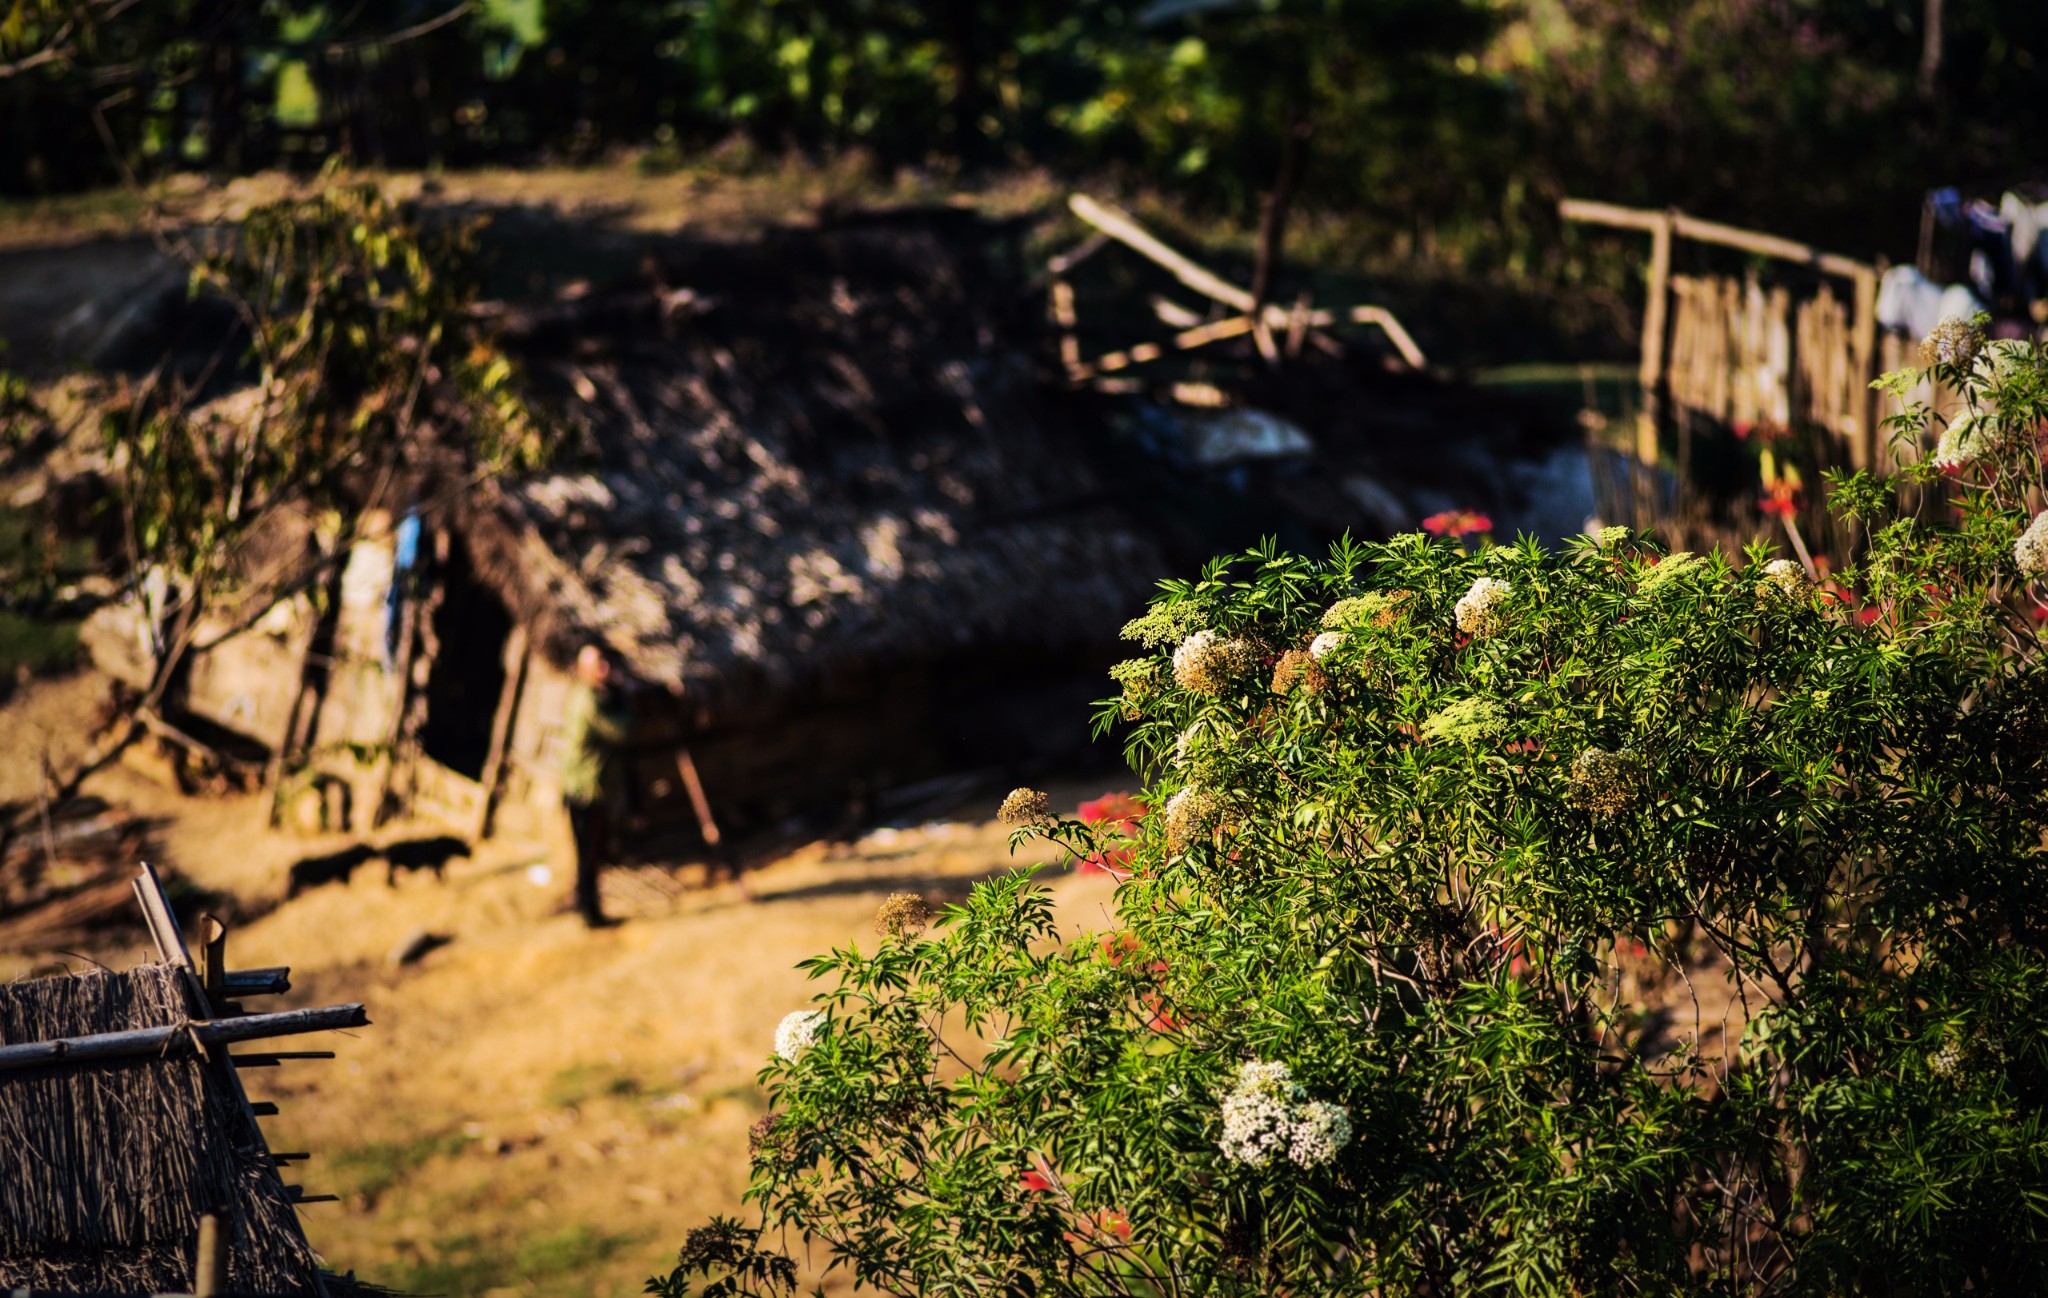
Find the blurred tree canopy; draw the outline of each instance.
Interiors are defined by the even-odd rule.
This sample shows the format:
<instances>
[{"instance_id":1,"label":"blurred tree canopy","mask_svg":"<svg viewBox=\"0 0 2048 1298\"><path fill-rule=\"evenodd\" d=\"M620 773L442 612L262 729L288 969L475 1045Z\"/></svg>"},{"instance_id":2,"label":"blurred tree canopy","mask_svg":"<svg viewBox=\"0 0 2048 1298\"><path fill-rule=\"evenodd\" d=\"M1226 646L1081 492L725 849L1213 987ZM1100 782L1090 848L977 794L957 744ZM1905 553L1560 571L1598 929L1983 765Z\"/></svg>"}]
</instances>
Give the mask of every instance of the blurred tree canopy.
<instances>
[{"instance_id":1,"label":"blurred tree canopy","mask_svg":"<svg viewBox=\"0 0 2048 1298\"><path fill-rule=\"evenodd\" d=\"M738 135L767 150L862 151L880 167L1043 165L1109 174L1248 221L1275 207L1346 211L1403 250L1460 268L1517 270L1550 234L1550 202L1564 193L1687 207L1860 251L1902 244L1929 184L2003 186L2039 173L2048 100L2036 93L2048 49L2048 7L1983 0L955 0L359 0L346 5L278 0L0 0L0 194L62 193L182 168L232 174L272 166L312 169L334 154L389 168L588 161L632 147L657 164Z\"/></svg>"}]
</instances>

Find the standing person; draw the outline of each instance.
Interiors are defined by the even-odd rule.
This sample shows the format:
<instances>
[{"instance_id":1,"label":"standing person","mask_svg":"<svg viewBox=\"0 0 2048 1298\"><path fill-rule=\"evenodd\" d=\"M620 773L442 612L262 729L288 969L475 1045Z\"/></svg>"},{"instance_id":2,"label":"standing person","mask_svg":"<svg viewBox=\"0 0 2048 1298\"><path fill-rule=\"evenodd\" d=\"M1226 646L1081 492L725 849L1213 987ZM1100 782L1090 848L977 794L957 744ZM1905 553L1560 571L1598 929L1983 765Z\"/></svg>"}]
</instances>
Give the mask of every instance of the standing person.
<instances>
[{"instance_id":1,"label":"standing person","mask_svg":"<svg viewBox=\"0 0 2048 1298\"><path fill-rule=\"evenodd\" d=\"M575 682L565 713L565 752L562 773L562 791L572 835L576 869L575 906L587 927L606 926L599 893L599 877L609 849L613 818L620 799L620 749L630 720L611 660L604 648L594 643L583 646L576 661Z\"/></svg>"}]
</instances>

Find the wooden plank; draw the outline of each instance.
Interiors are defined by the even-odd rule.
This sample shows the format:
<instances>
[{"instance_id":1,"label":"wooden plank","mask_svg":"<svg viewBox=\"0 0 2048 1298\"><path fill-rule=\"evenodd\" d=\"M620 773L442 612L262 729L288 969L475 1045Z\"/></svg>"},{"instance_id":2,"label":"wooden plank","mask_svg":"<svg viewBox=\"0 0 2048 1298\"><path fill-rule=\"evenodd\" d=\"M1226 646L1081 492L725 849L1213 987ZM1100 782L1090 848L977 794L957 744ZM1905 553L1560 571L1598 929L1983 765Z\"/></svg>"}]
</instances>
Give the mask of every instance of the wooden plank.
<instances>
[{"instance_id":1,"label":"wooden plank","mask_svg":"<svg viewBox=\"0 0 2048 1298\"><path fill-rule=\"evenodd\" d=\"M362 1004L348 1004L170 1025L0 1046L0 1072L60 1063L83 1063L119 1058L176 1053L189 1043L211 1047L298 1034L367 1026L368 1020Z\"/></svg>"}]
</instances>

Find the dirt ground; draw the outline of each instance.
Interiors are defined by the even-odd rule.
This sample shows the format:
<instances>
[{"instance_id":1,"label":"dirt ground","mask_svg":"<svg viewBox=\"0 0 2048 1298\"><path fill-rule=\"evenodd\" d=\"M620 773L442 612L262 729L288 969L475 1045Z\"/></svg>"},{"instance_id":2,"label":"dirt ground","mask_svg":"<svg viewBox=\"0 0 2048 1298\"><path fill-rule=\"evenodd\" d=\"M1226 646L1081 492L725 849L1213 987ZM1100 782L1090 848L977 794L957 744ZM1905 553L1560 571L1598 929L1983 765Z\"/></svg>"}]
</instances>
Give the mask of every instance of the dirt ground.
<instances>
[{"instance_id":1,"label":"dirt ground","mask_svg":"<svg viewBox=\"0 0 2048 1298\"><path fill-rule=\"evenodd\" d=\"M595 933L561 910L569 879L550 844L493 841L437 879L425 872L388 882L381 862L282 902L289 862L347 844L268 830L259 797L185 800L119 765L95 777L86 791L143 814L166 817L162 855L177 875L269 912L231 932L230 967L290 965L294 987L285 1004L365 1003L372 1027L291 1044L338 1056L244 1073L252 1099L276 1101L280 1114L264 1123L273 1151L312 1153L287 1175L339 1200L302 1209L308 1235L332 1266L414 1294L474 1295L636 1295L649 1275L666 1270L685 1232L715 1212L738 1213L746 1176L746 1128L766 1107L755 1077L769 1055L775 1023L814 991L795 963L840 943L872 944L875 907L895 890L958 900L973 881L1010 867L1006 831L982 807L914 827L873 829L853 843L809 845L749 875L746 889L699 886L692 869L616 871L606 879L608 907L627 922ZM0 796L33 794L35 764L47 743L61 751L98 690L89 675L27 689L0 710ZM1062 916L1078 929L1106 927L1112 888L1103 878L1053 875ZM83 957L0 955L0 979L82 963ZM410 964L393 965L392 952L424 934L440 944ZM117 969L143 958L134 948L89 952ZM1068 808L1100 787L1053 786L1055 799ZM415 837L433 827L394 825L373 839Z\"/></svg>"}]
</instances>

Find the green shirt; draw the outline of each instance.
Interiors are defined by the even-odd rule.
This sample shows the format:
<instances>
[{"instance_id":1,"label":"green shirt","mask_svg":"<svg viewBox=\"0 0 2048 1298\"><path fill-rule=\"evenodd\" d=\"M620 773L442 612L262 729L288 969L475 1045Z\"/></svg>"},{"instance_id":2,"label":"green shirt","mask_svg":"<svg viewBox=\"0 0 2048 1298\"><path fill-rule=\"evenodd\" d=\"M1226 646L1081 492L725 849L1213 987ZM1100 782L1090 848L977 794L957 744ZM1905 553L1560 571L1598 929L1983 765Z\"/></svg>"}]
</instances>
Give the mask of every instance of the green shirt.
<instances>
[{"instance_id":1,"label":"green shirt","mask_svg":"<svg viewBox=\"0 0 2048 1298\"><path fill-rule=\"evenodd\" d=\"M602 696L588 684L579 680L574 686L565 711L564 728L565 750L561 777L563 796L569 802L583 807L611 797L617 793L616 750L624 738L630 721L616 690L606 690Z\"/></svg>"}]
</instances>

